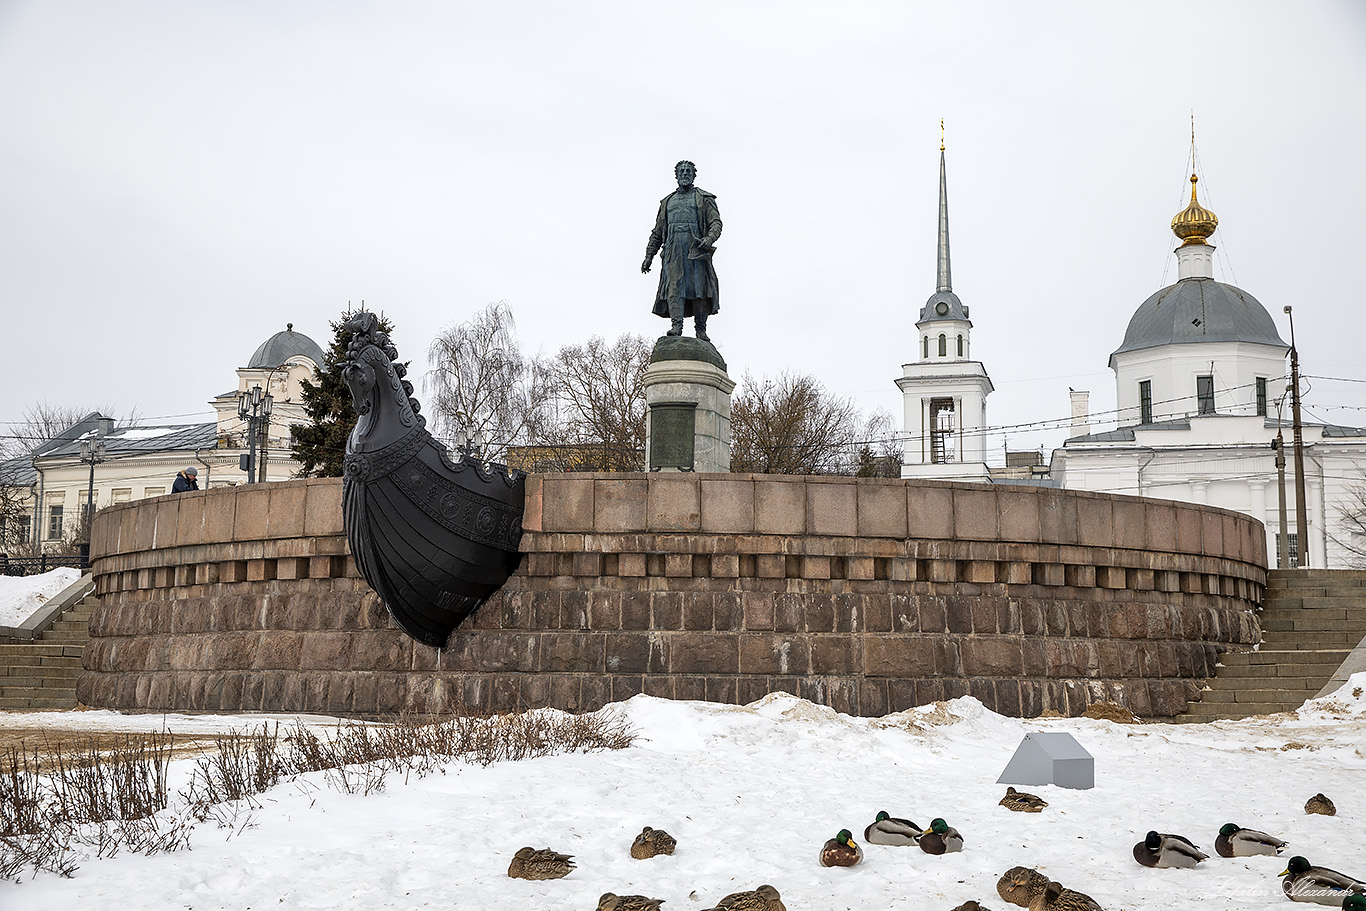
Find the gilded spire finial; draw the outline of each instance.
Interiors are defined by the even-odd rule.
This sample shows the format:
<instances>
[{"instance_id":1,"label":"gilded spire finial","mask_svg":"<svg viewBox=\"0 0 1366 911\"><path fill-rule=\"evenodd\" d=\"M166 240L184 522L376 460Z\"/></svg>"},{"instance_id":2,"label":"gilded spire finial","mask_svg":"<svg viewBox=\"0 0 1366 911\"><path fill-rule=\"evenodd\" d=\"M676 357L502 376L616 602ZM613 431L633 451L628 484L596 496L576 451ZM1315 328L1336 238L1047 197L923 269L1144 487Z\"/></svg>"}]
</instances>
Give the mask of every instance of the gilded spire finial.
<instances>
[{"instance_id":1,"label":"gilded spire finial","mask_svg":"<svg viewBox=\"0 0 1366 911\"><path fill-rule=\"evenodd\" d=\"M945 119L941 118L941 152L945 150L945 145L944 136L945 138L944 120Z\"/></svg>"}]
</instances>

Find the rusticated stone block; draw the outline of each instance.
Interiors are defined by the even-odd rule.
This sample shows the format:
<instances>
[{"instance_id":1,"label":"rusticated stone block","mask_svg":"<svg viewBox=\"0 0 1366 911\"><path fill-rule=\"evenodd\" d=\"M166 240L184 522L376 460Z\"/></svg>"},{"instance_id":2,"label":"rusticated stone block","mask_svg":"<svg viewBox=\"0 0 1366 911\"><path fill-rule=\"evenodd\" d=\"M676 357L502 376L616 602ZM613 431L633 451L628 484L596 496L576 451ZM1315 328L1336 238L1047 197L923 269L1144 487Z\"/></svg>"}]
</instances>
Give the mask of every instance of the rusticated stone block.
<instances>
[{"instance_id":1,"label":"rusticated stone block","mask_svg":"<svg viewBox=\"0 0 1366 911\"><path fill-rule=\"evenodd\" d=\"M857 486L845 479L833 480L806 478L807 503L806 508L808 534L827 536L853 536L857 534Z\"/></svg>"},{"instance_id":2,"label":"rusticated stone block","mask_svg":"<svg viewBox=\"0 0 1366 911\"><path fill-rule=\"evenodd\" d=\"M725 704L738 704L738 693L735 679L730 677L708 677L704 679L705 689L705 697L707 701Z\"/></svg>"},{"instance_id":3,"label":"rusticated stone block","mask_svg":"<svg viewBox=\"0 0 1366 911\"><path fill-rule=\"evenodd\" d=\"M845 676L858 674L862 671L861 652L856 638L849 636L818 636L811 639L811 669L814 674Z\"/></svg>"},{"instance_id":4,"label":"rusticated stone block","mask_svg":"<svg viewBox=\"0 0 1366 911\"><path fill-rule=\"evenodd\" d=\"M594 505L595 481L590 477L567 477L560 474L541 478L541 526L544 532L585 532L594 529Z\"/></svg>"},{"instance_id":5,"label":"rusticated stone block","mask_svg":"<svg viewBox=\"0 0 1366 911\"><path fill-rule=\"evenodd\" d=\"M296 481L269 485L270 496L268 510L266 536L272 538L296 537L304 534L307 490L306 482Z\"/></svg>"},{"instance_id":6,"label":"rusticated stone block","mask_svg":"<svg viewBox=\"0 0 1366 911\"><path fill-rule=\"evenodd\" d=\"M925 486L912 483L907 485L908 509L908 530L910 538L950 540L954 535L954 489L946 487Z\"/></svg>"},{"instance_id":7,"label":"rusticated stone block","mask_svg":"<svg viewBox=\"0 0 1366 911\"><path fill-rule=\"evenodd\" d=\"M959 540L993 541L999 538L998 511L996 491L989 489L977 489L966 487L953 489L955 538Z\"/></svg>"},{"instance_id":8,"label":"rusticated stone block","mask_svg":"<svg viewBox=\"0 0 1366 911\"><path fill-rule=\"evenodd\" d=\"M937 657L938 651L933 640L907 636L864 636L863 641L863 668L865 674L875 677L929 677L938 673Z\"/></svg>"},{"instance_id":9,"label":"rusticated stone block","mask_svg":"<svg viewBox=\"0 0 1366 911\"><path fill-rule=\"evenodd\" d=\"M756 574L757 578L784 578L786 574L785 563L785 557L780 554L760 554L755 557Z\"/></svg>"},{"instance_id":10,"label":"rusticated stone block","mask_svg":"<svg viewBox=\"0 0 1366 911\"><path fill-rule=\"evenodd\" d=\"M869 480L861 480L856 483L857 535L869 537L906 538L908 533L908 520L906 486L899 482L881 482Z\"/></svg>"},{"instance_id":11,"label":"rusticated stone block","mask_svg":"<svg viewBox=\"0 0 1366 911\"><path fill-rule=\"evenodd\" d=\"M689 593L680 595L682 603L682 629L697 631L710 630L713 626L713 619L712 600L710 594L696 593ZM660 599L656 596L657 604Z\"/></svg>"},{"instance_id":12,"label":"rusticated stone block","mask_svg":"<svg viewBox=\"0 0 1366 911\"><path fill-rule=\"evenodd\" d=\"M706 679L698 676L680 676L675 678L675 699L701 701L706 699Z\"/></svg>"},{"instance_id":13,"label":"rusticated stone block","mask_svg":"<svg viewBox=\"0 0 1366 911\"><path fill-rule=\"evenodd\" d=\"M1202 553L1218 556L1224 554L1224 516L1218 513L1201 511L1202 539Z\"/></svg>"},{"instance_id":14,"label":"rusticated stone block","mask_svg":"<svg viewBox=\"0 0 1366 911\"><path fill-rule=\"evenodd\" d=\"M990 637L971 637L961 641L959 646L964 670L969 676L977 675L988 676L1019 676L1023 671L1022 649L1019 640Z\"/></svg>"},{"instance_id":15,"label":"rusticated stone block","mask_svg":"<svg viewBox=\"0 0 1366 911\"><path fill-rule=\"evenodd\" d=\"M1108 566L1102 566L1095 569L1097 585L1102 588L1113 589L1123 589L1127 587L1127 575L1124 567Z\"/></svg>"},{"instance_id":16,"label":"rusticated stone block","mask_svg":"<svg viewBox=\"0 0 1366 911\"><path fill-rule=\"evenodd\" d=\"M636 578L646 577L646 555L641 553L624 553L619 555L618 562L618 573L619 577Z\"/></svg>"},{"instance_id":17,"label":"rusticated stone block","mask_svg":"<svg viewBox=\"0 0 1366 911\"><path fill-rule=\"evenodd\" d=\"M685 594L681 592L654 592L649 595L651 606L651 621L645 628L657 630L680 630L684 628L683 607Z\"/></svg>"},{"instance_id":18,"label":"rusticated stone block","mask_svg":"<svg viewBox=\"0 0 1366 911\"><path fill-rule=\"evenodd\" d=\"M1065 568L1066 585L1075 588L1087 589L1096 587L1096 567L1089 565L1068 564Z\"/></svg>"},{"instance_id":19,"label":"rusticated stone block","mask_svg":"<svg viewBox=\"0 0 1366 911\"><path fill-rule=\"evenodd\" d=\"M646 529L646 506L648 491L648 481L643 478L626 479L598 479L593 482L593 530L599 534L624 533L637 533Z\"/></svg>"},{"instance_id":20,"label":"rusticated stone block","mask_svg":"<svg viewBox=\"0 0 1366 911\"><path fill-rule=\"evenodd\" d=\"M766 631L774 629L775 596L771 593L765 592L745 592L740 595L744 629Z\"/></svg>"},{"instance_id":21,"label":"rusticated stone block","mask_svg":"<svg viewBox=\"0 0 1366 911\"><path fill-rule=\"evenodd\" d=\"M794 478L765 478L756 481L754 490L755 530L757 534L800 535L806 532L806 511L807 501L804 481Z\"/></svg>"},{"instance_id":22,"label":"rusticated stone block","mask_svg":"<svg viewBox=\"0 0 1366 911\"><path fill-rule=\"evenodd\" d=\"M710 534L751 534L755 528L755 484L767 484L767 480L735 479L720 477L705 477L700 479L700 527L702 532Z\"/></svg>"},{"instance_id":23,"label":"rusticated stone block","mask_svg":"<svg viewBox=\"0 0 1366 911\"><path fill-rule=\"evenodd\" d=\"M622 591L621 596L621 629L626 630L645 630L651 628L651 597L648 591ZM668 628L656 624L657 628Z\"/></svg>"},{"instance_id":24,"label":"rusticated stone block","mask_svg":"<svg viewBox=\"0 0 1366 911\"><path fill-rule=\"evenodd\" d=\"M540 654L540 670L555 673L603 673L606 668L606 635L594 633L558 633L541 635Z\"/></svg>"},{"instance_id":25,"label":"rusticated stone block","mask_svg":"<svg viewBox=\"0 0 1366 911\"><path fill-rule=\"evenodd\" d=\"M561 593L560 604L560 626L565 629L586 629L590 626L588 617L589 601L588 592L580 590L570 590Z\"/></svg>"},{"instance_id":26,"label":"rusticated stone block","mask_svg":"<svg viewBox=\"0 0 1366 911\"><path fill-rule=\"evenodd\" d=\"M774 623L773 630L781 632L791 632L805 629L805 611L806 603L805 599L793 593L787 592L774 595Z\"/></svg>"},{"instance_id":27,"label":"rusticated stone block","mask_svg":"<svg viewBox=\"0 0 1366 911\"><path fill-rule=\"evenodd\" d=\"M647 530L658 532L696 532L700 530L700 494L698 480L694 477L683 477L652 475L649 480L647 503Z\"/></svg>"},{"instance_id":28,"label":"rusticated stone block","mask_svg":"<svg viewBox=\"0 0 1366 911\"><path fill-rule=\"evenodd\" d=\"M664 554L665 566L665 576L672 578L690 578L693 574L693 555L686 553L681 554L675 553Z\"/></svg>"},{"instance_id":29,"label":"rusticated stone block","mask_svg":"<svg viewBox=\"0 0 1366 911\"><path fill-rule=\"evenodd\" d=\"M739 672L743 674L764 675L803 675L809 673L811 668L810 641L804 637L775 635L747 635L739 637Z\"/></svg>"},{"instance_id":30,"label":"rusticated stone block","mask_svg":"<svg viewBox=\"0 0 1366 911\"><path fill-rule=\"evenodd\" d=\"M671 644L669 659L671 673L708 675L717 674L738 674L738 638L732 634L697 633L679 633Z\"/></svg>"},{"instance_id":31,"label":"rusticated stone block","mask_svg":"<svg viewBox=\"0 0 1366 911\"><path fill-rule=\"evenodd\" d=\"M807 632L821 633L834 631L835 626L835 614L833 597L826 594L815 594L807 596L804 600L804 627Z\"/></svg>"},{"instance_id":32,"label":"rusticated stone block","mask_svg":"<svg viewBox=\"0 0 1366 911\"><path fill-rule=\"evenodd\" d=\"M736 554L713 554L710 556L709 577L719 579L733 579L740 577L740 556Z\"/></svg>"},{"instance_id":33,"label":"rusticated stone block","mask_svg":"<svg viewBox=\"0 0 1366 911\"><path fill-rule=\"evenodd\" d=\"M712 596L714 628L719 631L744 629L742 598L740 592L723 592Z\"/></svg>"},{"instance_id":34,"label":"rusticated stone block","mask_svg":"<svg viewBox=\"0 0 1366 911\"><path fill-rule=\"evenodd\" d=\"M621 610L621 594L617 592L605 591L596 591L589 594L589 624L591 628L601 630L616 630L621 628L622 615Z\"/></svg>"},{"instance_id":35,"label":"rusticated stone block","mask_svg":"<svg viewBox=\"0 0 1366 911\"><path fill-rule=\"evenodd\" d=\"M801 577L805 579L819 579L823 580L831 578L831 557L823 555L809 555L801 557Z\"/></svg>"},{"instance_id":36,"label":"rusticated stone block","mask_svg":"<svg viewBox=\"0 0 1366 911\"><path fill-rule=\"evenodd\" d=\"M658 633L617 633L606 637L606 667L608 672L614 674L656 674L668 672L668 637Z\"/></svg>"},{"instance_id":37,"label":"rusticated stone block","mask_svg":"<svg viewBox=\"0 0 1366 911\"><path fill-rule=\"evenodd\" d=\"M572 554L572 575L576 577L600 577L603 573L603 554L594 552L579 552Z\"/></svg>"}]
</instances>

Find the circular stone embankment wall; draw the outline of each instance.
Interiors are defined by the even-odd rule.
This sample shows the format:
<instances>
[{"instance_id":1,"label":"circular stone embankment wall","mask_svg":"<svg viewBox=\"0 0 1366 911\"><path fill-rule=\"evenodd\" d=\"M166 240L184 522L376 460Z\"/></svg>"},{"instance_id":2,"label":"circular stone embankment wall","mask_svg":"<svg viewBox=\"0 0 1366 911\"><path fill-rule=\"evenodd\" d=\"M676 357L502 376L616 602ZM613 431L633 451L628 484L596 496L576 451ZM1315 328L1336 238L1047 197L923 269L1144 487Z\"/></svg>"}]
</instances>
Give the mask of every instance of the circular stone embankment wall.
<instances>
[{"instance_id":1,"label":"circular stone embankment wall","mask_svg":"<svg viewBox=\"0 0 1366 911\"><path fill-rule=\"evenodd\" d=\"M1006 715L1077 714L1093 701L1116 701L1147 717L1177 714L1229 645L1250 645L1260 637L1254 614L1266 581L1263 528L1239 513L1173 502L1026 487L788 476L568 474L529 477L522 566L506 586L438 651L413 642L395 627L346 554L337 479L285 482L166 497L108 508L96 516L91 553L99 597L77 692L83 704L131 710L303 711L361 715L467 709L502 711L549 705L579 712L637 694L743 703L780 689L859 715L876 715L967 693Z\"/></svg>"}]
</instances>

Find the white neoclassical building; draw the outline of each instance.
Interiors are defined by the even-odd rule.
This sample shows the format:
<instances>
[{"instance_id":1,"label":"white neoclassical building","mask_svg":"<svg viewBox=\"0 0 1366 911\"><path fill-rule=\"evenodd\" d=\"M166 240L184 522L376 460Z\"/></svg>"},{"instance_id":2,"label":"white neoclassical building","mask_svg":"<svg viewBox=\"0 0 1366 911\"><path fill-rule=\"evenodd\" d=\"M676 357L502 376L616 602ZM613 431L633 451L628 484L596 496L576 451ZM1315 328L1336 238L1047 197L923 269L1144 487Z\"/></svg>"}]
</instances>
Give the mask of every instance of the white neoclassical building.
<instances>
[{"instance_id":1,"label":"white neoclassical building","mask_svg":"<svg viewBox=\"0 0 1366 911\"><path fill-rule=\"evenodd\" d=\"M1343 515L1358 500L1353 490L1366 482L1366 429L1316 424L1303 425L1306 501L1309 528L1303 542L1297 534L1287 359L1289 348L1269 311L1247 291L1213 279L1211 237L1219 224L1216 216L1198 203L1194 174L1190 204L1172 220L1172 229L1177 238L1178 281L1149 296L1136 310L1109 365L1115 373L1118 425L1114 430L1076 435L1053 453L1052 476L1058 486L1206 503L1247 513L1266 524L1269 561L1277 566L1281 495L1273 441L1281 429L1286 451L1287 543L1293 565L1341 568L1355 563L1349 547L1365 545Z\"/></svg>"},{"instance_id":2,"label":"white neoclassical building","mask_svg":"<svg viewBox=\"0 0 1366 911\"><path fill-rule=\"evenodd\" d=\"M8 462L0 482L21 490L21 513L5 530L5 546L36 544L42 548L56 546L69 537L86 512L87 494L92 487L92 463L82 460L82 444L103 443L103 459L93 465L93 498L94 508L169 493L177 472L196 466L200 489L243 484L248 478L239 463L247 448L247 425L238 415L238 396L258 385L272 394L273 408L269 419L260 426L265 453L258 457L258 480L285 480L295 475L300 467L290 454L290 425L307 420L302 405L302 380L312 380L324 356L316 341L288 326L270 337L257 348L245 367L238 368L236 388L210 399L217 420L192 424L116 427L114 419L93 412L35 450L29 458Z\"/></svg>"},{"instance_id":3,"label":"white neoclassical building","mask_svg":"<svg viewBox=\"0 0 1366 911\"><path fill-rule=\"evenodd\" d=\"M986 448L986 398L994 389L983 363L971 360L971 325L969 309L952 290L944 148L941 143L936 290L921 309L917 329L917 360L903 365L902 376L895 381L903 396L905 437L901 477L906 478L928 478L987 479Z\"/></svg>"}]
</instances>

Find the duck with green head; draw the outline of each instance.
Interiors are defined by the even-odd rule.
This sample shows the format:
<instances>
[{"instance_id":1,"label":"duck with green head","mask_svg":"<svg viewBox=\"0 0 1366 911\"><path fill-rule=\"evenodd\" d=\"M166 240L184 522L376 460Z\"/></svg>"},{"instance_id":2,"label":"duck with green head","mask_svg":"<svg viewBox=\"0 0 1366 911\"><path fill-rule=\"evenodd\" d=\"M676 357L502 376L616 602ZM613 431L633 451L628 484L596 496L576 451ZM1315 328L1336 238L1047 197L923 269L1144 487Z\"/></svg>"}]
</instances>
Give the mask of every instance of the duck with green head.
<instances>
[{"instance_id":1,"label":"duck with green head","mask_svg":"<svg viewBox=\"0 0 1366 911\"><path fill-rule=\"evenodd\" d=\"M938 855L949 853L961 852L963 847L963 839L957 830L949 826L943 818L935 818L931 823L929 829L923 832L918 841L919 845L924 852L929 854Z\"/></svg>"},{"instance_id":2,"label":"duck with green head","mask_svg":"<svg viewBox=\"0 0 1366 911\"><path fill-rule=\"evenodd\" d=\"M1345 911L1366 911L1366 894L1358 893L1354 893L1347 896L1343 901L1341 908Z\"/></svg>"},{"instance_id":3,"label":"duck with green head","mask_svg":"<svg viewBox=\"0 0 1366 911\"><path fill-rule=\"evenodd\" d=\"M918 840L922 833L922 828L908 819L892 817L885 810L878 812L874 822L865 828L864 837L866 842L874 844L894 846L905 846L917 844Z\"/></svg>"},{"instance_id":4,"label":"duck with green head","mask_svg":"<svg viewBox=\"0 0 1366 911\"><path fill-rule=\"evenodd\" d=\"M1226 858L1243 856L1266 855L1279 855L1289 843L1263 832L1244 828L1232 823L1226 823L1219 831L1215 844L1216 850L1219 855Z\"/></svg>"},{"instance_id":5,"label":"duck with green head","mask_svg":"<svg viewBox=\"0 0 1366 911\"><path fill-rule=\"evenodd\" d=\"M857 843L853 842L851 832L844 828L833 838L827 840L820 851L819 858L821 865L828 867L834 866L851 867L861 863L863 856L863 852Z\"/></svg>"},{"instance_id":6,"label":"duck with green head","mask_svg":"<svg viewBox=\"0 0 1366 911\"><path fill-rule=\"evenodd\" d=\"M1142 842L1137 843L1133 848L1134 859L1143 866L1158 868L1191 868L1210 857L1183 836L1149 831Z\"/></svg>"},{"instance_id":7,"label":"duck with green head","mask_svg":"<svg viewBox=\"0 0 1366 911\"><path fill-rule=\"evenodd\" d=\"M1281 872L1283 893L1293 901L1313 902L1338 907L1345 907L1344 901L1351 896L1366 893L1366 882L1328 868L1311 865L1305 857L1297 855L1291 858L1286 870Z\"/></svg>"}]
</instances>

